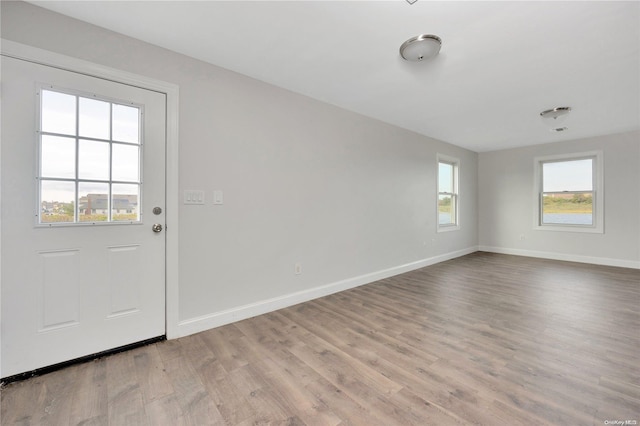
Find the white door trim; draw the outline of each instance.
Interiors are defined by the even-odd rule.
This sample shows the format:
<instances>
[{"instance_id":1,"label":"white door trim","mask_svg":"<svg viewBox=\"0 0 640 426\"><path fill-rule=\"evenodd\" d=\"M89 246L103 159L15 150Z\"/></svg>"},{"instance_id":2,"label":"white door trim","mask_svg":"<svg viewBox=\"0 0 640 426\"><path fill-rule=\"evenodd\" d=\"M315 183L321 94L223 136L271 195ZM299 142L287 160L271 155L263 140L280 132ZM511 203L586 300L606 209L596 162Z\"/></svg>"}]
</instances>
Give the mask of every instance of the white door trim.
<instances>
[{"instance_id":1,"label":"white door trim","mask_svg":"<svg viewBox=\"0 0 640 426\"><path fill-rule=\"evenodd\" d=\"M168 339L179 337L178 329L179 323L179 309L178 240L179 223L178 219L179 209L179 169L179 135L178 131L179 117L179 86L174 84L116 69L68 56L4 39L0 39L0 50L2 55L37 63L91 76L126 84L166 94L167 103L166 108L166 215L166 311L165 323L166 335ZM2 284L0 280L0 289Z\"/></svg>"}]
</instances>

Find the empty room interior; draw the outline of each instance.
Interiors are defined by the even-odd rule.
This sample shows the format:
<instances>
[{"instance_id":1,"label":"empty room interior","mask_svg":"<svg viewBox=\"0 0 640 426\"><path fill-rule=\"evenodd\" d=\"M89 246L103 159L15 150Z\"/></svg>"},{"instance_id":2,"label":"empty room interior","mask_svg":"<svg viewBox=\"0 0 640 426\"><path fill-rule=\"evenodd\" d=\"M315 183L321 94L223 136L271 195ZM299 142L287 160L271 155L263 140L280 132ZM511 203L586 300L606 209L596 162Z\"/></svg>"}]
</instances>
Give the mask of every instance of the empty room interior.
<instances>
[{"instance_id":1,"label":"empty room interior","mask_svg":"<svg viewBox=\"0 0 640 426\"><path fill-rule=\"evenodd\" d=\"M56 1L1 1L1 60L0 421L2 425L567 425L639 424L640 416L640 2L630 1Z\"/></svg>"}]
</instances>

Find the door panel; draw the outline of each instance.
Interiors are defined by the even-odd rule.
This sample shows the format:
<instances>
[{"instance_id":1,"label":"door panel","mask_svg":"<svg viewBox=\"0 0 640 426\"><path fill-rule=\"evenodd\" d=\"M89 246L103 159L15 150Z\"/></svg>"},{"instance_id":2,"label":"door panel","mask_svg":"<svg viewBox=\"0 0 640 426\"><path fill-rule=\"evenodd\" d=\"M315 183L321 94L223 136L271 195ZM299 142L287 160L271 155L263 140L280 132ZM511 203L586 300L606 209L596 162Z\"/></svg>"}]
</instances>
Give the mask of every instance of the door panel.
<instances>
[{"instance_id":1,"label":"door panel","mask_svg":"<svg viewBox=\"0 0 640 426\"><path fill-rule=\"evenodd\" d=\"M2 376L6 377L165 334L165 234L152 232L153 223L165 224L165 94L2 56L2 135L1 169L2 211L1 233L2 243ZM58 224L38 225L38 215L43 207L38 198L39 95L42 84L141 106L141 124L143 128L141 190L139 197L140 222ZM92 208L110 205L97 194ZM111 202L115 221L118 202L114 198ZM159 216L152 213L154 206L163 209ZM91 175L91 170L83 169L82 173ZM128 146L117 145L121 151ZM91 206L84 206L92 214Z\"/></svg>"}]
</instances>

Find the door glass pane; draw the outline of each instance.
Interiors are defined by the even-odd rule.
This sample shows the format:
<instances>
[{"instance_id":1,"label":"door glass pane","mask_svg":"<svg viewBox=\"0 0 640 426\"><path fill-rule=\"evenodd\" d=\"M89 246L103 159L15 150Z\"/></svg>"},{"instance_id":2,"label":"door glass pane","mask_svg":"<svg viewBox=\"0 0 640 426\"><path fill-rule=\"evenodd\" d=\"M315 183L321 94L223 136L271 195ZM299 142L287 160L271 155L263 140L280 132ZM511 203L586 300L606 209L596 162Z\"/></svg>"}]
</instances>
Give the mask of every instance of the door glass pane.
<instances>
[{"instance_id":1,"label":"door glass pane","mask_svg":"<svg viewBox=\"0 0 640 426\"><path fill-rule=\"evenodd\" d=\"M81 97L79 100L79 136L108 140L110 133L110 103Z\"/></svg>"},{"instance_id":2,"label":"door glass pane","mask_svg":"<svg viewBox=\"0 0 640 426\"><path fill-rule=\"evenodd\" d=\"M75 178L75 139L72 138L44 135L43 134L41 144L41 177L50 178Z\"/></svg>"},{"instance_id":3,"label":"door glass pane","mask_svg":"<svg viewBox=\"0 0 640 426\"><path fill-rule=\"evenodd\" d=\"M113 161L112 168L112 181L122 181L139 182L139 146L118 144L113 143L112 148Z\"/></svg>"},{"instance_id":4,"label":"door glass pane","mask_svg":"<svg viewBox=\"0 0 640 426\"><path fill-rule=\"evenodd\" d=\"M124 222L139 221L140 213L142 138L141 107L132 106L125 101L115 103L92 96L81 96L62 93L43 88L41 92L40 167L38 175L42 205L38 206L40 223L59 222ZM68 202L64 202L64 215L60 200L54 199L61 186Z\"/></svg>"},{"instance_id":5,"label":"door glass pane","mask_svg":"<svg viewBox=\"0 0 640 426\"><path fill-rule=\"evenodd\" d=\"M585 225L593 225L593 193L588 193L566 194L563 193L543 194L542 221L543 224Z\"/></svg>"},{"instance_id":6,"label":"door glass pane","mask_svg":"<svg viewBox=\"0 0 640 426\"><path fill-rule=\"evenodd\" d=\"M105 183L81 182L78 186L78 220L81 222L102 222L108 220L108 199L109 201L108 191L109 185Z\"/></svg>"},{"instance_id":7,"label":"door glass pane","mask_svg":"<svg viewBox=\"0 0 640 426\"><path fill-rule=\"evenodd\" d=\"M41 223L74 222L75 185L74 182L42 180L41 183Z\"/></svg>"},{"instance_id":8,"label":"door glass pane","mask_svg":"<svg viewBox=\"0 0 640 426\"><path fill-rule=\"evenodd\" d=\"M139 201L139 185L135 184L112 184L112 221L139 221Z\"/></svg>"},{"instance_id":9,"label":"door glass pane","mask_svg":"<svg viewBox=\"0 0 640 426\"><path fill-rule=\"evenodd\" d=\"M438 199L438 222L440 225L455 224L455 205L454 198L450 195L446 194L439 194Z\"/></svg>"},{"instance_id":10,"label":"door glass pane","mask_svg":"<svg viewBox=\"0 0 640 426\"><path fill-rule=\"evenodd\" d=\"M42 98L41 120L42 132L56 133L70 135L76 135L76 96L45 90L41 92Z\"/></svg>"},{"instance_id":11,"label":"door glass pane","mask_svg":"<svg viewBox=\"0 0 640 426\"><path fill-rule=\"evenodd\" d=\"M113 140L122 142L139 143L139 108L126 106L117 104L113 104Z\"/></svg>"},{"instance_id":12,"label":"door glass pane","mask_svg":"<svg viewBox=\"0 0 640 426\"><path fill-rule=\"evenodd\" d=\"M86 179L109 180L109 143L105 142L90 141L86 140L81 140L79 143L79 158L78 162L79 174L79 179Z\"/></svg>"},{"instance_id":13,"label":"door glass pane","mask_svg":"<svg viewBox=\"0 0 640 426\"><path fill-rule=\"evenodd\" d=\"M438 181L438 192L444 192L453 193L453 165L451 164L439 162Z\"/></svg>"}]
</instances>

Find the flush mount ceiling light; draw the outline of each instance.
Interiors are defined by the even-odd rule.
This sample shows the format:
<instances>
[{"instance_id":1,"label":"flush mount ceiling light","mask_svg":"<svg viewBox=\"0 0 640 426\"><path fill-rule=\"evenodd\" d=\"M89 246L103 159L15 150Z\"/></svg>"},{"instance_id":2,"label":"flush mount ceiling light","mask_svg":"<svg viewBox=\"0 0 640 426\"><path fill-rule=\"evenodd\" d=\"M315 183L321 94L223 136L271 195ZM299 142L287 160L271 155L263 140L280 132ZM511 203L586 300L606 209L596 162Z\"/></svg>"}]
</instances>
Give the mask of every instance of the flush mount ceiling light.
<instances>
[{"instance_id":1,"label":"flush mount ceiling light","mask_svg":"<svg viewBox=\"0 0 640 426\"><path fill-rule=\"evenodd\" d=\"M422 34L411 38L403 43L399 49L401 57L406 60L415 62L425 60L436 56L439 52L442 44L441 40L438 36L425 34Z\"/></svg>"},{"instance_id":2,"label":"flush mount ceiling light","mask_svg":"<svg viewBox=\"0 0 640 426\"><path fill-rule=\"evenodd\" d=\"M544 124L550 127L550 132L562 132L568 130L568 128L563 126L562 125L570 112L571 112L571 107L557 107L555 108L549 109L541 112L540 115Z\"/></svg>"},{"instance_id":3,"label":"flush mount ceiling light","mask_svg":"<svg viewBox=\"0 0 640 426\"><path fill-rule=\"evenodd\" d=\"M557 107L552 109L546 110L540 113L540 116L545 119L548 119L557 120L564 116L565 116L571 112L571 107Z\"/></svg>"}]
</instances>

